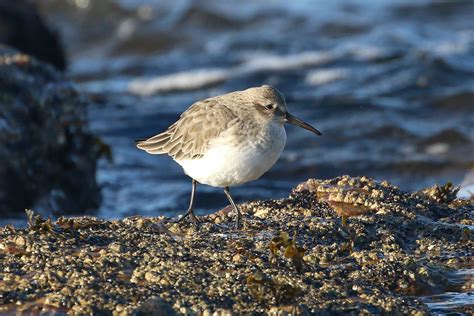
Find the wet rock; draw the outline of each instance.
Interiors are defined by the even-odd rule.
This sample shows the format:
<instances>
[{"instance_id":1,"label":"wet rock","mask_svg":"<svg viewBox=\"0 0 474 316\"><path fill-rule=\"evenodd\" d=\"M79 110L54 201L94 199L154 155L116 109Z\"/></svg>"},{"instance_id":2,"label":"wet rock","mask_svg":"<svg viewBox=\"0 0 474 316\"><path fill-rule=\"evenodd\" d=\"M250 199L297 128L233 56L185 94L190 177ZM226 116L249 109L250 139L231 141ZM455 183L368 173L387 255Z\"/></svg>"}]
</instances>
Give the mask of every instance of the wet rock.
<instances>
[{"instance_id":1,"label":"wet rock","mask_svg":"<svg viewBox=\"0 0 474 316\"><path fill-rule=\"evenodd\" d=\"M430 200L437 203L450 203L455 200L460 189L460 187L454 186L451 182L443 186L435 185L422 191L418 193L426 196Z\"/></svg>"},{"instance_id":2,"label":"wet rock","mask_svg":"<svg viewBox=\"0 0 474 316\"><path fill-rule=\"evenodd\" d=\"M66 62L65 53L62 47L57 34L47 26L38 12L35 4L32 1L18 0L13 1L9 0L0 0L0 43L13 47L26 54L31 55L43 61L51 64L63 71L66 67Z\"/></svg>"},{"instance_id":3,"label":"wet rock","mask_svg":"<svg viewBox=\"0 0 474 316\"><path fill-rule=\"evenodd\" d=\"M246 227L238 231L232 229L234 218L232 212L223 211L202 217L200 229L185 221L178 224L166 217L151 218L135 217L111 221L90 217L62 218L55 222L48 221L33 213L29 212L30 226L26 229L0 228L0 314L52 312L99 314L174 314L222 315L245 314L300 315L325 314L429 314L428 297L456 289L469 292L474 239L469 228L459 223L473 220L473 205L448 194L449 198L432 199L434 195L404 192L386 182L378 182L366 177L354 178L344 176L329 180L312 179L297 186L287 199L252 202L240 205ZM328 201L333 200L367 208L366 212L352 215L344 227ZM452 275L457 271L464 271L454 281ZM440 192L450 192L449 186Z\"/></svg>"},{"instance_id":4,"label":"wet rock","mask_svg":"<svg viewBox=\"0 0 474 316\"><path fill-rule=\"evenodd\" d=\"M377 183L366 177L356 178L352 178L346 176L329 180L308 179L308 181L301 183L293 190L293 194L297 194L301 192L308 192L313 193L318 200L326 203L340 216L345 216L349 217L377 212L381 213L395 211L394 207L407 216L413 216L410 210L403 203L399 203L398 199L402 193L387 183Z\"/></svg>"},{"instance_id":5,"label":"wet rock","mask_svg":"<svg viewBox=\"0 0 474 316\"><path fill-rule=\"evenodd\" d=\"M88 130L86 113L87 99L76 91L72 83L52 67L9 48L0 46L0 144L0 216L12 216L23 212L25 208L42 205L42 208L65 213L79 213L98 206L100 202L100 191L95 178L96 164L104 145Z\"/></svg>"}]
</instances>

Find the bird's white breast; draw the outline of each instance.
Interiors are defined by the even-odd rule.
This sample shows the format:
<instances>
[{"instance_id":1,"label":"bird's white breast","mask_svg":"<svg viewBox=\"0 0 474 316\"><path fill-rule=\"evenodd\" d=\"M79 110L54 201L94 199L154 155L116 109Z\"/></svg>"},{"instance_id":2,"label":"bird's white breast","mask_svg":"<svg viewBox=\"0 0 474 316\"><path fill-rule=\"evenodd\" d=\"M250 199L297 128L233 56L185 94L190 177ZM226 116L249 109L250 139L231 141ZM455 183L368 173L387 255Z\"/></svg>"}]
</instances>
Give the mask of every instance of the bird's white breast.
<instances>
[{"instance_id":1,"label":"bird's white breast","mask_svg":"<svg viewBox=\"0 0 474 316\"><path fill-rule=\"evenodd\" d=\"M283 150L286 143L286 133L282 124L276 123L270 123L265 130L255 135L250 134L242 139L244 141L237 142L233 131L224 133L212 142L207 151L201 158L184 160L176 160L184 169L185 173L200 183L218 187L233 186L257 179L272 167L277 160Z\"/></svg>"}]
</instances>

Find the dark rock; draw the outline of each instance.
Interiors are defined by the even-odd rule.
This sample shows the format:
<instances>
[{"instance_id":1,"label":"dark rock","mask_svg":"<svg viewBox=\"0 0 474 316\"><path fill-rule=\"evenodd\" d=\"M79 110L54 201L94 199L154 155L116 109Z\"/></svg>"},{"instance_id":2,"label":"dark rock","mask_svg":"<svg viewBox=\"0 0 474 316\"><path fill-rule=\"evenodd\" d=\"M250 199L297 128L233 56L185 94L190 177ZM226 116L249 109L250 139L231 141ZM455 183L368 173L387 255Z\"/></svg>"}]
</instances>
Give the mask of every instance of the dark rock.
<instances>
[{"instance_id":1,"label":"dark rock","mask_svg":"<svg viewBox=\"0 0 474 316\"><path fill-rule=\"evenodd\" d=\"M147 315L154 316L159 316L176 315L170 303L167 302L161 298L157 296L153 296L143 303L134 311L132 315L137 316Z\"/></svg>"},{"instance_id":2,"label":"dark rock","mask_svg":"<svg viewBox=\"0 0 474 316\"><path fill-rule=\"evenodd\" d=\"M66 56L56 33L51 30L45 23L37 11L36 5L29 1L21 0L0 0L0 43L16 48L43 61L50 63L63 71L66 67Z\"/></svg>"},{"instance_id":3,"label":"dark rock","mask_svg":"<svg viewBox=\"0 0 474 316\"><path fill-rule=\"evenodd\" d=\"M100 154L101 141L91 134L87 129L86 110L87 100L76 91L72 83L52 67L9 48L0 46L0 217L23 213L25 208L41 204L52 210L60 210L64 213L76 213L98 207L100 203L100 191L95 178L97 160Z\"/></svg>"}]
</instances>

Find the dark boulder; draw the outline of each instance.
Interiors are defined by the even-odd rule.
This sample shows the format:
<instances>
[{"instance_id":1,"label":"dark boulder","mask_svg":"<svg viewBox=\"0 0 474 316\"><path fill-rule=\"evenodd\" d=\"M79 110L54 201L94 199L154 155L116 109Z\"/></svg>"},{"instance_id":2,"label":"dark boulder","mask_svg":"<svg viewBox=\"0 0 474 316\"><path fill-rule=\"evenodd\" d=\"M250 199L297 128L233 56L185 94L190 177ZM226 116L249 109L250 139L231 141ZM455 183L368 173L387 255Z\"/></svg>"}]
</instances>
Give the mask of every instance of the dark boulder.
<instances>
[{"instance_id":1,"label":"dark boulder","mask_svg":"<svg viewBox=\"0 0 474 316\"><path fill-rule=\"evenodd\" d=\"M90 133L88 129L86 112L87 98L77 92L72 83L53 67L7 47L0 46L0 217L12 216L16 214L24 214L24 208L35 207L63 213L77 213L98 207L100 203L100 190L95 178L97 160L103 147L99 139Z\"/></svg>"},{"instance_id":2,"label":"dark boulder","mask_svg":"<svg viewBox=\"0 0 474 316\"><path fill-rule=\"evenodd\" d=\"M66 69L66 59L65 54L58 37L45 23L39 14L35 5L31 1L21 0L0 0L0 43L16 48L21 51L53 65L62 70Z\"/></svg>"}]
</instances>

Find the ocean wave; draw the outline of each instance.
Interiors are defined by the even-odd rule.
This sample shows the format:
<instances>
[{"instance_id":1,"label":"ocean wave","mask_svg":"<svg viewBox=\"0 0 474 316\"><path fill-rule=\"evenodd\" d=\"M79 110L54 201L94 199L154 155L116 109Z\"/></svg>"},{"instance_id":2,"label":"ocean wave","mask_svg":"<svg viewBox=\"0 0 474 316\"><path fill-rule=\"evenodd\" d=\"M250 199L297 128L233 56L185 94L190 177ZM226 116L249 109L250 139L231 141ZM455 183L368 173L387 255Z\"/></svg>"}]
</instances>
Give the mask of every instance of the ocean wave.
<instances>
[{"instance_id":1,"label":"ocean wave","mask_svg":"<svg viewBox=\"0 0 474 316\"><path fill-rule=\"evenodd\" d=\"M350 70L343 68L334 68L330 69L319 69L310 71L306 76L305 81L307 84L315 86L323 85L329 83L340 80L348 78L350 74Z\"/></svg>"},{"instance_id":2,"label":"ocean wave","mask_svg":"<svg viewBox=\"0 0 474 316\"><path fill-rule=\"evenodd\" d=\"M325 64L335 59L336 57L333 53L324 51L308 51L300 53L282 56L269 54L257 55L249 59L239 67L239 71L244 72L274 71L280 71L291 70L300 68Z\"/></svg>"},{"instance_id":3,"label":"ocean wave","mask_svg":"<svg viewBox=\"0 0 474 316\"><path fill-rule=\"evenodd\" d=\"M146 78L133 80L128 87L128 91L131 93L143 96L147 96L158 93L187 90L195 90L214 85L222 82L229 78L231 70L213 68L215 69L201 69L186 71L144 79Z\"/></svg>"},{"instance_id":4,"label":"ocean wave","mask_svg":"<svg viewBox=\"0 0 474 316\"><path fill-rule=\"evenodd\" d=\"M307 67L325 64L333 60L336 56L328 52L320 51L310 51L301 53L288 55L279 55L261 54L248 57L239 65L228 68L206 68L189 70L152 77L135 79L130 82L127 89L130 93L144 96L148 96L159 93L166 93L174 91L183 91L200 89L221 83L233 77L253 74L266 71L289 71Z\"/></svg>"}]
</instances>

